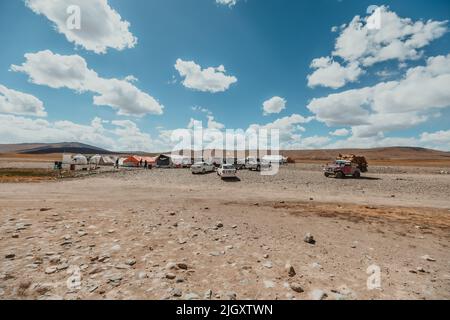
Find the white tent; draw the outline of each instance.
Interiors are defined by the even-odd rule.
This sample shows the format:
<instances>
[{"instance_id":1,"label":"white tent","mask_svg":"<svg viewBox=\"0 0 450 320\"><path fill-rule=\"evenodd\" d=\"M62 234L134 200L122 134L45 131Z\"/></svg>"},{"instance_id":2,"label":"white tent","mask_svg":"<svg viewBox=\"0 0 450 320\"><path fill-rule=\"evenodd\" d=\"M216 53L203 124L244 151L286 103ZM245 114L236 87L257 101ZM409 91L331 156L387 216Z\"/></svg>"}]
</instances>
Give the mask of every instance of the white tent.
<instances>
[{"instance_id":1,"label":"white tent","mask_svg":"<svg viewBox=\"0 0 450 320\"><path fill-rule=\"evenodd\" d=\"M92 156L89 160L89 164L92 164L99 165L102 158L103 157L99 155L96 155Z\"/></svg>"},{"instance_id":2,"label":"white tent","mask_svg":"<svg viewBox=\"0 0 450 320\"><path fill-rule=\"evenodd\" d=\"M86 157L80 154L79 154L72 157L72 164L79 165L87 165L88 163L88 161Z\"/></svg>"},{"instance_id":3,"label":"white tent","mask_svg":"<svg viewBox=\"0 0 450 320\"><path fill-rule=\"evenodd\" d=\"M116 159L110 156L102 156L98 164L104 166L114 166L115 164Z\"/></svg>"}]
</instances>

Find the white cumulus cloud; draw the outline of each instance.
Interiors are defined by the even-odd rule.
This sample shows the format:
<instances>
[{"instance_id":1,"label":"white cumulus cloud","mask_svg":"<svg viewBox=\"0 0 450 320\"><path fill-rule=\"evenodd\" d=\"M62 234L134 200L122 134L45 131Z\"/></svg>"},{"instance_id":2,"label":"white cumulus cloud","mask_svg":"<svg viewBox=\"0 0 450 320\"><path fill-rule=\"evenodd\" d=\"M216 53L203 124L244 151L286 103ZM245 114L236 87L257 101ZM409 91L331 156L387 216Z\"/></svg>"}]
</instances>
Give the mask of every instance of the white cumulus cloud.
<instances>
[{"instance_id":1,"label":"white cumulus cloud","mask_svg":"<svg viewBox=\"0 0 450 320\"><path fill-rule=\"evenodd\" d=\"M443 36L448 30L448 21L414 21L409 18L402 18L385 6L381 6L372 16L365 17L355 16L349 24L341 27L335 43L335 47L331 57L325 57L314 59L310 67L317 70L307 77L309 87L322 86L336 89L342 87L347 83L356 81L364 73L364 69L378 63L391 60L397 60L403 63L408 60L419 60L423 55L422 49L428 45L434 40ZM380 29L373 28L367 23L378 11L380 15ZM334 61L341 58L342 62Z\"/></svg>"},{"instance_id":2,"label":"white cumulus cloud","mask_svg":"<svg viewBox=\"0 0 450 320\"><path fill-rule=\"evenodd\" d=\"M40 117L45 117L47 114L45 110L43 102L37 98L35 96L8 88L0 84L0 113L6 113L20 115L30 115Z\"/></svg>"},{"instance_id":3,"label":"white cumulus cloud","mask_svg":"<svg viewBox=\"0 0 450 320\"><path fill-rule=\"evenodd\" d=\"M224 73L226 72L225 68L222 64L218 67L211 67L204 69L193 61L184 61L178 58L175 65L175 68L184 79L182 83L185 87L204 92L209 92L214 93L226 91L232 84L237 82L237 78L233 76L228 76Z\"/></svg>"},{"instance_id":4,"label":"white cumulus cloud","mask_svg":"<svg viewBox=\"0 0 450 320\"><path fill-rule=\"evenodd\" d=\"M263 107L264 115L274 114L278 114L279 113L283 110L285 109L287 101L283 98L276 96L268 100L263 103Z\"/></svg>"},{"instance_id":5,"label":"white cumulus cloud","mask_svg":"<svg viewBox=\"0 0 450 320\"><path fill-rule=\"evenodd\" d=\"M448 87L450 80L450 55L429 58L425 66L420 66L409 69L400 81L381 82L374 86L344 91L321 98L313 99L307 107L316 115L316 119L325 123L330 126L352 126L353 135L363 137L382 136L386 132L409 128L426 121L440 109L450 107L450 91Z\"/></svg>"},{"instance_id":6,"label":"white cumulus cloud","mask_svg":"<svg viewBox=\"0 0 450 320\"><path fill-rule=\"evenodd\" d=\"M126 21L109 5L107 0L25 0L26 5L37 14L45 16L49 20L54 23L55 28L59 33L64 34L67 40L90 51L97 53L106 53L109 48L120 50L127 48L132 48L136 45L137 40L129 30L130 24ZM67 13L70 6L78 6L80 9L80 29L75 29L68 26L67 20L71 17L71 12Z\"/></svg>"},{"instance_id":7,"label":"white cumulus cloud","mask_svg":"<svg viewBox=\"0 0 450 320\"><path fill-rule=\"evenodd\" d=\"M216 0L216 2L217 4L226 5L230 7L235 6L237 2L237 0Z\"/></svg>"},{"instance_id":8,"label":"white cumulus cloud","mask_svg":"<svg viewBox=\"0 0 450 320\"><path fill-rule=\"evenodd\" d=\"M74 90L80 93L89 91L95 93L93 104L100 106L108 106L118 110L118 114L123 115L127 115L142 116L146 114L155 114L159 115L163 113L163 106L153 97L139 89L129 81L136 79L133 77L127 77L125 81L113 78L109 79L100 77L94 70L88 68L86 61L80 55L63 55L55 54L49 50L34 53L29 53L25 54L26 61L21 65L12 65L10 70L24 73L29 76L29 81L35 84L48 86L52 88L66 88Z\"/></svg>"}]
</instances>

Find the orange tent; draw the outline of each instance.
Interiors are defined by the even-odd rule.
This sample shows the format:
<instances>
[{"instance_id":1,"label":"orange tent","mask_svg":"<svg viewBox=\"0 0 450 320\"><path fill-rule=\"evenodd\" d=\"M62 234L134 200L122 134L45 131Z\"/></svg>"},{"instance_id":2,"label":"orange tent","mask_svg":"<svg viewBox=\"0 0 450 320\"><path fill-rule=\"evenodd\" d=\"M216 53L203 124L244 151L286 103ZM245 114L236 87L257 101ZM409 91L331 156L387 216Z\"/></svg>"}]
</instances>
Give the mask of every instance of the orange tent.
<instances>
[{"instance_id":1,"label":"orange tent","mask_svg":"<svg viewBox=\"0 0 450 320\"><path fill-rule=\"evenodd\" d=\"M142 164L143 166L146 160L147 162L147 164L150 165L155 165L156 163L156 158L150 157L142 157L135 155L134 155L127 158L123 161L123 166L128 167L139 167L142 160Z\"/></svg>"}]
</instances>

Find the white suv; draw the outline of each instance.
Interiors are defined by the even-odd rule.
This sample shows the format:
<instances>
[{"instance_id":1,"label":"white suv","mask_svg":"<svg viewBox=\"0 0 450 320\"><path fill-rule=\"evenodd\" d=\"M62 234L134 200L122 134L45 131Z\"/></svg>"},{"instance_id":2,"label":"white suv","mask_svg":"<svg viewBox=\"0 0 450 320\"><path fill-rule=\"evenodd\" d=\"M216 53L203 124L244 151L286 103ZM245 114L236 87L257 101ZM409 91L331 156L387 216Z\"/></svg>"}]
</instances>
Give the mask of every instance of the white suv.
<instances>
[{"instance_id":1,"label":"white suv","mask_svg":"<svg viewBox=\"0 0 450 320\"><path fill-rule=\"evenodd\" d=\"M217 173L222 179L227 178L235 178L236 176L236 172L237 172L236 168L232 165L227 164L223 164L217 169Z\"/></svg>"},{"instance_id":2,"label":"white suv","mask_svg":"<svg viewBox=\"0 0 450 320\"><path fill-rule=\"evenodd\" d=\"M204 174L208 172L213 172L214 170L214 166L211 164L204 162L196 162L198 163L194 163L191 167L191 171L193 174L197 174L202 173Z\"/></svg>"}]
</instances>

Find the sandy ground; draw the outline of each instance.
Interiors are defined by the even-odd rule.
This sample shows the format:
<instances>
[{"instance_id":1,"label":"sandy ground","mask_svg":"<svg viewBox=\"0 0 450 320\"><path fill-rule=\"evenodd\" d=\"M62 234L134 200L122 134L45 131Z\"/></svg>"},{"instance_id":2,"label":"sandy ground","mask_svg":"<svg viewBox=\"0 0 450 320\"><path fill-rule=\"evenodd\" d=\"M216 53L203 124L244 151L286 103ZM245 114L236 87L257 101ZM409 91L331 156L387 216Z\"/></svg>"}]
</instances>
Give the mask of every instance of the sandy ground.
<instances>
[{"instance_id":1,"label":"sandy ground","mask_svg":"<svg viewBox=\"0 0 450 320\"><path fill-rule=\"evenodd\" d=\"M400 168L393 171L375 168L362 179L326 179L314 164L284 167L277 176L262 176L255 172L239 172L240 181L221 181L216 174L193 175L187 170L126 170L83 178L35 183L0 183L0 299L194 299L198 298L229 299L450 299L450 175L438 174L439 169ZM368 267L380 269L381 289L368 290ZM304 242L307 232L315 238L315 244ZM295 273L285 266L291 265Z\"/></svg>"}]
</instances>

